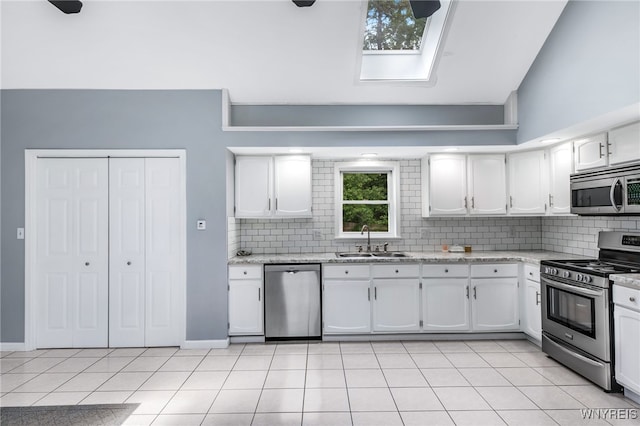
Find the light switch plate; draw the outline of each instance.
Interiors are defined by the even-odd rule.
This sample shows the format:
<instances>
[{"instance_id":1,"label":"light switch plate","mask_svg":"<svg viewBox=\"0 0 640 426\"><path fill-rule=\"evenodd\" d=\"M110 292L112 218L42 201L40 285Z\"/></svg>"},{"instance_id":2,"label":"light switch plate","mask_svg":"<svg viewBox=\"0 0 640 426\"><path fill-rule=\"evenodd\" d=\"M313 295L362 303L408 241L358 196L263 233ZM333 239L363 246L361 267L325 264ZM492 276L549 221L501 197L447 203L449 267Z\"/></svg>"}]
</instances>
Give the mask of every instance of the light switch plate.
<instances>
[{"instance_id":1,"label":"light switch plate","mask_svg":"<svg viewBox=\"0 0 640 426\"><path fill-rule=\"evenodd\" d=\"M206 228L206 220L197 220L197 230L205 230Z\"/></svg>"},{"instance_id":2,"label":"light switch plate","mask_svg":"<svg viewBox=\"0 0 640 426\"><path fill-rule=\"evenodd\" d=\"M24 229L25 228L17 228L17 239L22 240L25 238Z\"/></svg>"}]
</instances>

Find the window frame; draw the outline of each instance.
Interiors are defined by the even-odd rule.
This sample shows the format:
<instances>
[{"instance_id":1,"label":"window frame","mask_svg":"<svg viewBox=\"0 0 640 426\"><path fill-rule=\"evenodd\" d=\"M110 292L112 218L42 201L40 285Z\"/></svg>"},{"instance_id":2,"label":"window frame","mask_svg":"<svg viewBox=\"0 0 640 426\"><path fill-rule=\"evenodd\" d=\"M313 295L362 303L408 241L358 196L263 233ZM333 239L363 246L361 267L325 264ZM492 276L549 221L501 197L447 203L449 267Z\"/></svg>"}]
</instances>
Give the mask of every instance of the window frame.
<instances>
[{"instance_id":1,"label":"window frame","mask_svg":"<svg viewBox=\"0 0 640 426\"><path fill-rule=\"evenodd\" d=\"M351 172L358 173L387 173L387 186L388 188L387 199L389 206L389 215L388 232L371 232L371 238L400 239L400 225L400 171L399 162L391 161L360 161L358 162L341 162L335 163L334 169L335 195L335 239L361 239L362 235L359 231L355 232L343 232L343 204L354 204L348 201L343 200L343 173L347 173ZM378 199L378 203L370 203L373 204L381 204Z\"/></svg>"}]
</instances>

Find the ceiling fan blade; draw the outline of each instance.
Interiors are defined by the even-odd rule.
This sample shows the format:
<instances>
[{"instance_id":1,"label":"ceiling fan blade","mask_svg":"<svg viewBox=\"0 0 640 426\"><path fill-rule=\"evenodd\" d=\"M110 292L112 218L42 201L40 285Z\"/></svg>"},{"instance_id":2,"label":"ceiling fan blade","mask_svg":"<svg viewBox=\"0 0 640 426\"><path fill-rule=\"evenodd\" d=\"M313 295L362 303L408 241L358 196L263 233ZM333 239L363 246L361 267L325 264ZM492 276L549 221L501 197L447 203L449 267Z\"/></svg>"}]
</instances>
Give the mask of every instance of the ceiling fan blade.
<instances>
[{"instance_id":1,"label":"ceiling fan blade","mask_svg":"<svg viewBox=\"0 0 640 426\"><path fill-rule=\"evenodd\" d=\"M49 2L61 11L66 14L70 14L79 13L82 7L82 2L78 0L48 0Z\"/></svg>"},{"instance_id":2,"label":"ceiling fan blade","mask_svg":"<svg viewBox=\"0 0 640 426\"><path fill-rule=\"evenodd\" d=\"M414 15L414 19L427 18L434 14L441 6L440 0L409 0L410 5Z\"/></svg>"}]
</instances>

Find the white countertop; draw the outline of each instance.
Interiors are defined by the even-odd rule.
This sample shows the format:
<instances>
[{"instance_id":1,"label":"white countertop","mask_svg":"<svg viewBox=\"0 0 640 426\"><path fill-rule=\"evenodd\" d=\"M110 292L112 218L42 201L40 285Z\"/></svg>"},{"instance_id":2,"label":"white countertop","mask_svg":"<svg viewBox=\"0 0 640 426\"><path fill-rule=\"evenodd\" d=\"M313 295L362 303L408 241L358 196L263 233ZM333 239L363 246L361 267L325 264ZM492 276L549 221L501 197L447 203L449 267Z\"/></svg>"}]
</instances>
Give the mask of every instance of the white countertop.
<instances>
[{"instance_id":1,"label":"white countertop","mask_svg":"<svg viewBox=\"0 0 640 426\"><path fill-rule=\"evenodd\" d=\"M236 256L228 260L228 264L254 264L299 263L408 263L412 262L433 263L478 262L521 262L539 264L541 260L558 259L582 259L586 257L562 253L547 251L479 251L468 253L424 252L405 252L408 257L394 258L366 257L362 258L338 258L334 252L326 253L280 254L258 254L247 256Z\"/></svg>"},{"instance_id":2,"label":"white countertop","mask_svg":"<svg viewBox=\"0 0 640 426\"><path fill-rule=\"evenodd\" d=\"M614 281L614 284L636 289L640 289L640 274L636 273L634 274L615 274L610 276L610 279Z\"/></svg>"}]
</instances>

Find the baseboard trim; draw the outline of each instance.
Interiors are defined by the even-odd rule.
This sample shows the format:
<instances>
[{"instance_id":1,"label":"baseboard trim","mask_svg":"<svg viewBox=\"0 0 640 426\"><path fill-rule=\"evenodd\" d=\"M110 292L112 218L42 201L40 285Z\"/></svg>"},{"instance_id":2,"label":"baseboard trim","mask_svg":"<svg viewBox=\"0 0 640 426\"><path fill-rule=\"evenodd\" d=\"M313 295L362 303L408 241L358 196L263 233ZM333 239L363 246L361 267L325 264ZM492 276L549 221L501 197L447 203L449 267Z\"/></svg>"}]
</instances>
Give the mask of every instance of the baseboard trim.
<instances>
[{"instance_id":1,"label":"baseboard trim","mask_svg":"<svg viewBox=\"0 0 640 426\"><path fill-rule=\"evenodd\" d=\"M236 336L230 337L230 342L233 343L265 343L265 339L264 335L260 336Z\"/></svg>"},{"instance_id":2,"label":"baseboard trim","mask_svg":"<svg viewBox=\"0 0 640 426\"><path fill-rule=\"evenodd\" d=\"M228 337L227 339L211 340L185 340L181 346L182 349L223 349L228 347L230 342Z\"/></svg>"},{"instance_id":3,"label":"baseboard trim","mask_svg":"<svg viewBox=\"0 0 640 426\"><path fill-rule=\"evenodd\" d=\"M499 332L479 333L439 333L389 334L382 334L344 335L323 335L322 340L326 342L331 342L340 341L344 342L353 341L432 341L457 340L462 341L485 340L526 340L525 334L521 332Z\"/></svg>"},{"instance_id":4,"label":"baseboard trim","mask_svg":"<svg viewBox=\"0 0 640 426\"><path fill-rule=\"evenodd\" d=\"M26 347L24 342L0 342L0 351L4 352L15 351L25 351L25 347Z\"/></svg>"}]
</instances>

